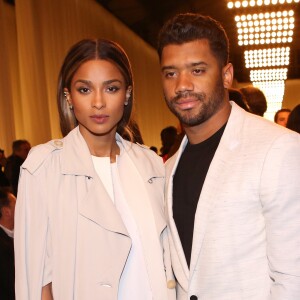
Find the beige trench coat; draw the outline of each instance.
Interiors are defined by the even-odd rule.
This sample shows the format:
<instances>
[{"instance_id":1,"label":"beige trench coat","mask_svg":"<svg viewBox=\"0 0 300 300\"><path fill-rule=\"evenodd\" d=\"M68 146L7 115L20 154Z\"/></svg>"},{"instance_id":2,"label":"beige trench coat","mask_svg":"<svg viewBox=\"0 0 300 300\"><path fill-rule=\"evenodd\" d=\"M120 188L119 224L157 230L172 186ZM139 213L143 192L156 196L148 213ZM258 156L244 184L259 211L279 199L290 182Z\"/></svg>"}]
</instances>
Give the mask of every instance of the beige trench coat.
<instances>
[{"instance_id":1,"label":"beige trench coat","mask_svg":"<svg viewBox=\"0 0 300 300\"><path fill-rule=\"evenodd\" d=\"M57 140L35 147L21 168L19 188L15 217L15 254L16 276L16 300L37 300L41 298L42 285L52 282L54 300L66 300L70 299L89 300L98 299L117 300L119 280L131 247L131 240L119 214L95 172L88 148L77 127L68 136L61 140ZM142 146L129 143L117 135L119 141L137 169L144 183L142 189L144 193L140 195L140 201L144 201L145 197L149 197L150 209L146 218L152 218L154 226L154 239L150 240L145 233L149 229L145 223L139 227L153 299L175 299L175 288L170 263L163 206L164 168L160 159L150 150ZM152 250L155 244L159 245L160 252Z\"/></svg>"}]
</instances>

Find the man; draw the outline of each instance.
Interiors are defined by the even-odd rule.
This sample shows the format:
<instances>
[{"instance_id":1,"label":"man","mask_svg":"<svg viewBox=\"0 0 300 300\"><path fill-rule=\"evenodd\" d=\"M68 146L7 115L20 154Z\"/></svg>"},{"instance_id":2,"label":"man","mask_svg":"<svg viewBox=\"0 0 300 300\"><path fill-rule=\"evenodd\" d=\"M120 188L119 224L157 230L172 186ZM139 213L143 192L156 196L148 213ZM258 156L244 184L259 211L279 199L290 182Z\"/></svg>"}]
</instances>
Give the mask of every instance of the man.
<instances>
[{"instance_id":1,"label":"man","mask_svg":"<svg viewBox=\"0 0 300 300\"><path fill-rule=\"evenodd\" d=\"M1 299L6 300L15 300L14 283L15 276L14 269L14 250L13 239L14 219L14 215L16 200L15 196L7 190L3 188L0 188L0 291Z\"/></svg>"},{"instance_id":2,"label":"man","mask_svg":"<svg viewBox=\"0 0 300 300\"><path fill-rule=\"evenodd\" d=\"M166 162L166 196L173 270L177 279L177 299L234 300L277 300L281 299L290 300L300 299L300 199L300 136L253 114L249 114L228 99L228 91L233 79L233 67L228 61L228 40L225 32L219 23L208 17L196 14L179 14L166 23L160 32L158 44L158 52L160 56L162 79L166 102L171 111L177 116L182 124L186 134L177 153Z\"/></svg>"},{"instance_id":3,"label":"man","mask_svg":"<svg viewBox=\"0 0 300 300\"><path fill-rule=\"evenodd\" d=\"M17 196L18 184L20 169L21 166L27 157L29 152L31 148L30 143L26 140L15 140L12 145L12 151L13 151L12 155L7 158L7 163L5 169L5 174L9 181L14 195Z\"/></svg>"},{"instance_id":4,"label":"man","mask_svg":"<svg viewBox=\"0 0 300 300\"><path fill-rule=\"evenodd\" d=\"M274 118L274 122L282 126L286 127L289 116L291 112L291 110L286 108L281 108L283 109L278 110L275 115Z\"/></svg>"}]
</instances>

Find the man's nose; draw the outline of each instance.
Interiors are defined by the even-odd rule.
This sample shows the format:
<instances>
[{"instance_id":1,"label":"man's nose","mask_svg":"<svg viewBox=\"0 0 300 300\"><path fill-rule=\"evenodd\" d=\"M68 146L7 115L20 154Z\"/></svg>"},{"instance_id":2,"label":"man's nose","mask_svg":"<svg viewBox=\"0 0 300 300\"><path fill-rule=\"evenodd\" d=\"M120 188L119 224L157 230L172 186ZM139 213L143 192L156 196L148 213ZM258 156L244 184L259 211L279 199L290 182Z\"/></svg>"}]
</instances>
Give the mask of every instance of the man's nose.
<instances>
[{"instance_id":1,"label":"man's nose","mask_svg":"<svg viewBox=\"0 0 300 300\"><path fill-rule=\"evenodd\" d=\"M179 94L188 91L193 91L194 89L194 85L192 81L192 80L188 74L180 74L178 77L176 84L175 91L176 94Z\"/></svg>"}]
</instances>

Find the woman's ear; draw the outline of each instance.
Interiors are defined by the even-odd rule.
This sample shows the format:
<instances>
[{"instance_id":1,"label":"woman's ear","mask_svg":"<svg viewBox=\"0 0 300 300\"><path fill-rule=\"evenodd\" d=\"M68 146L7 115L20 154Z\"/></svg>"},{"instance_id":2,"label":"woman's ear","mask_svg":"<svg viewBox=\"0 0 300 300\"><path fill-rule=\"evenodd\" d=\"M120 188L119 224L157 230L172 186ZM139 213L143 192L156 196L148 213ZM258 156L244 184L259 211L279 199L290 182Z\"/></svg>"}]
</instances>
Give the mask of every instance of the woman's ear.
<instances>
[{"instance_id":1,"label":"woman's ear","mask_svg":"<svg viewBox=\"0 0 300 300\"><path fill-rule=\"evenodd\" d=\"M126 98L124 104L125 106L128 105L129 100L131 96L132 91L132 87L130 86L129 85L126 91Z\"/></svg>"},{"instance_id":2,"label":"woman's ear","mask_svg":"<svg viewBox=\"0 0 300 300\"><path fill-rule=\"evenodd\" d=\"M223 75L223 84L224 88L229 89L232 85L234 73L233 66L231 63L229 63L222 69Z\"/></svg>"},{"instance_id":3,"label":"woman's ear","mask_svg":"<svg viewBox=\"0 0 300 300\"><path fill-rule=\"evenodd\" d=\"M66 100L68 104L70 109L72 110L73 108L72 101L70 95L70 94L67 88L64 88L64 93L63 91L65 99Z\"/></svg>"}]
</instances>

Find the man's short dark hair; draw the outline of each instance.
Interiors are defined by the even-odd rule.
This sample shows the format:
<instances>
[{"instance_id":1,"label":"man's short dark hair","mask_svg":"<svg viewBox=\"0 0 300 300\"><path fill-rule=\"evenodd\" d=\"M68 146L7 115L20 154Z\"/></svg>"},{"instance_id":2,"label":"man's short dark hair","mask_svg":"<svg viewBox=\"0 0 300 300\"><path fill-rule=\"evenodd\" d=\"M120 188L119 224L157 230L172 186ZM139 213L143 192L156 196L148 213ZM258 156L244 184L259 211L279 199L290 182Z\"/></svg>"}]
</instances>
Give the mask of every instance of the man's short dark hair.
<instances>
[{"instance_id":1,"label":"man's short dark hair","mask_svg":"<svg viewBox=\"0 0 300 300\"><path fill-rule=\"evenodd\" d=\"M185 43L204 39L208 40L212 52L219 62L221 67L225 66L228 62L229 56L229 42L225 30L219 22L208 16L204 16L200 14L188 13L183 14L179 14L167 21L160 31L158 38L158 46L157 48L160 60L162 54L163 48L169 45L180 45Z\"/></svg>"},{"instance_id":2,"label":"man's short dark hair","mask_svg":"<svg viewBox=\"0 0 300 300\"><path fill-rule=\"evenodd\" d=\"M8 207L10 206L10 202L8 197L9 193L10 192L8 188L0 188L0 220L2 217L2 208L4 207Z\"/></svg>"}]
</instances>

